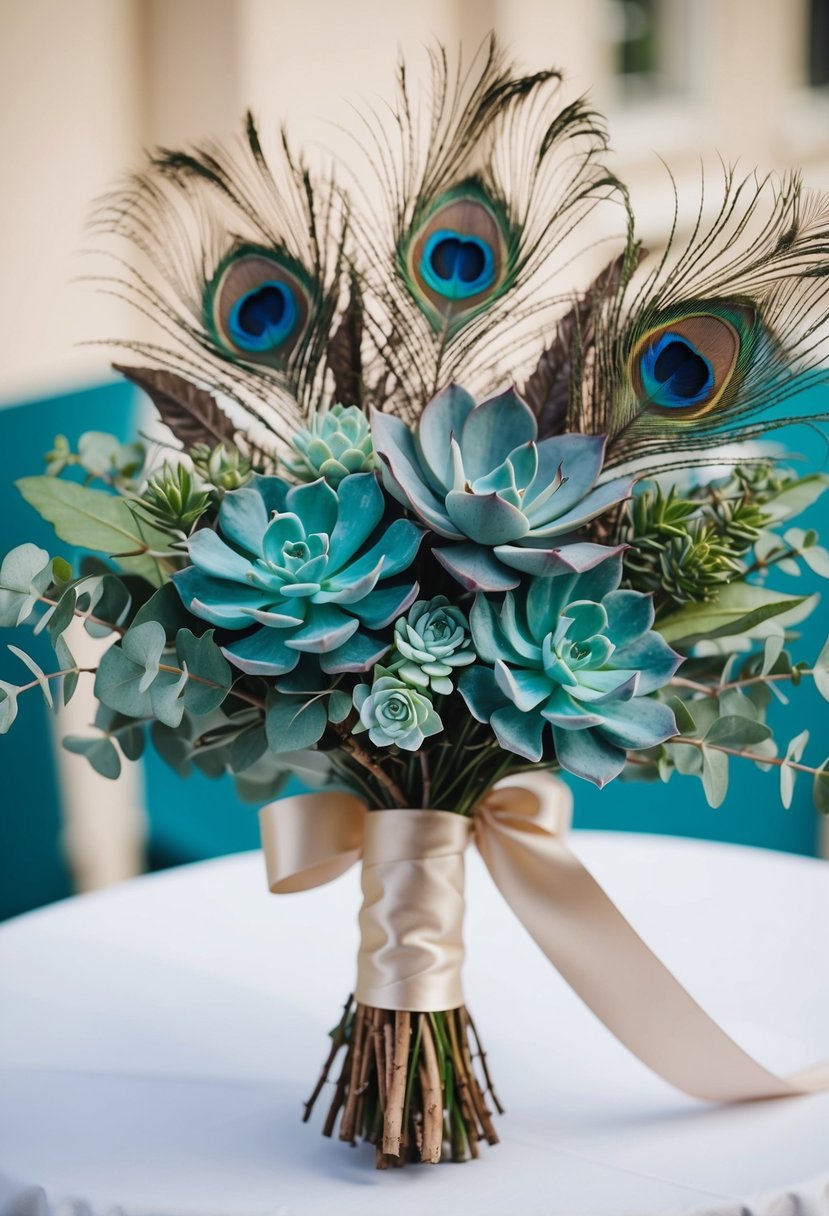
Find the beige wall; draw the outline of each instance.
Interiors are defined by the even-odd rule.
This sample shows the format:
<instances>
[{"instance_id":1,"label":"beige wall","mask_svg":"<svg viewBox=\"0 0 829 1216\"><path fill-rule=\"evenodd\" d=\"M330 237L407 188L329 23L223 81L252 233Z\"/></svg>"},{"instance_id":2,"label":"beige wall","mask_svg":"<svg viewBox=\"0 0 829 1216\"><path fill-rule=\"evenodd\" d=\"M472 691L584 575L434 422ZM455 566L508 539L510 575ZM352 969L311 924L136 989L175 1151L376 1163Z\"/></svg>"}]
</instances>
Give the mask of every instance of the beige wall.
<instances>
[{"instance_id":1,"label":"beige wall","mask_svg":"<svg viewBox=\"0 0 829 1216\"><path fill-rule=\"evenodd\" d=\"M0 243L5 289L0 296L0 403L105 376L108 359L103 349L76 345L85 340L125 334L133 322L118 303L71 281L83 271L84 220L90 200L138 160L142 146L234 131L242 107L252 104L266 128L288 117L300 138L343 145L335 124L351 120L346 100L388 98L397 47L414 51L434 37L474 47L494 25L527 68L558 62L566 67L574 90L592 89L599 104L608 109L621 172L631 183L646 240L658 239L668 216L667 176L654 153L669 160L682 191L697 187L699 158L720 150L726 158L778 169L799 160L811 182L829 188L828 103L803 88L805 0L664 0L680 93L626 103L614 79L609 0L226 0L0 0L0 167Z\"/></svg>"}]
</instances>

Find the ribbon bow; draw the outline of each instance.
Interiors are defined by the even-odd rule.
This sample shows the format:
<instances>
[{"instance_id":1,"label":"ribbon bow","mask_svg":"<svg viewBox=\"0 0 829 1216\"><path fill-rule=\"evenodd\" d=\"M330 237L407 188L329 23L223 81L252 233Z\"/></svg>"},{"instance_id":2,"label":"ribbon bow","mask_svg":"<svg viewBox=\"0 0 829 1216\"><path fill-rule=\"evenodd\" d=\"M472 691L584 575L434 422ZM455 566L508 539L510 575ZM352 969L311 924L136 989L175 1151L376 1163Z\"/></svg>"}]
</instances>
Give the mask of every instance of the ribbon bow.
<instances>
[{"instance_id":1,"label":"ribbon bow","mask_svg":"<svg viewBox=\"0 0 829 1216\"><path fill-rule=\"evenodd\" d=\"M447 1009L462 1003L460 984L463 852L471 836L500 892L553 965L604 1025L644 1063L675 1087L698 1098L726 1102L799 1095L829 1088L829 1063L786 1077L776 1076L745 1052L698 1004L652 952L565 843L573 802L568 788L547 774L527 774L499 783L476 808L472 820L443 811L370 811L358 797L340 792L299 796L265 806L259 816L270 890L276 893L298 892L333 880L363 857L362 946L358 963L357 1000L384 1008ZM394 944L401 940L419 945L427 960L415 976L409 973L410 951ZM392 921L403 916L403 930Z\"/></svg>"}]
</instances>

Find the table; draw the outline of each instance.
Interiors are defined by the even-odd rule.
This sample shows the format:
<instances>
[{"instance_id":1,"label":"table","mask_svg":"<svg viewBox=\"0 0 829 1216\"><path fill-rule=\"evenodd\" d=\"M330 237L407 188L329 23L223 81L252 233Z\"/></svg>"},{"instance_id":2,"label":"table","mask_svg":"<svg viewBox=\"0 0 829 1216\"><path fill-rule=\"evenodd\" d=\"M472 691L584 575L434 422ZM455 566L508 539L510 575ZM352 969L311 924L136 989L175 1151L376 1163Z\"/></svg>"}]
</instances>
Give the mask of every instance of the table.
<instances>
[{"instance_id":1,"label":"table","mask_svg":"<svg viewBox=\"0 0 829 1216\"><path fill-rule=\"evenodd\" d=\"M62 1212L232 1216L328 1216L504 1214L527 1216L668 1216L683 1213L800 1215L829 1211L829 1095L718 1109L673 1092L616 1042L557 976L497 893L476 854L469 852L466 995L485 1041L507 1115L498 1123L503 1142L473 1163L375 1173L372 1150L321 1139L321 1111L305 1126L298 1119L326 1050L326 1036L352 983L359 893L356 871L317 891L280 897L267 894L261 856L246 854L165 872L50 907L0 926L0 1214L43 1214L72 1199L88 1202ZM573 834L574 849L662 958L722 1024L767 1064L786 1071L829 1056L829 867L823 862L750 849L673 839L588 832ZM509 1015L521 1007L520 1034Z\"/></svg>"}]
</instances>

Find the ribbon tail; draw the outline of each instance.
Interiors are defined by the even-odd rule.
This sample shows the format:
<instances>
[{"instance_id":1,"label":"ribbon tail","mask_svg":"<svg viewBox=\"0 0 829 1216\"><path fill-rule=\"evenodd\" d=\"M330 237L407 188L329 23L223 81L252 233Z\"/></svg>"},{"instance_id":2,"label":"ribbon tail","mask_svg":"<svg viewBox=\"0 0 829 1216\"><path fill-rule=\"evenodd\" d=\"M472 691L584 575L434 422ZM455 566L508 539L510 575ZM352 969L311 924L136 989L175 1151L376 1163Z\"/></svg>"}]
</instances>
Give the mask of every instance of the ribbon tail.
<instances>
[{"instance_id":1,"label":"ribbon tail","mask_svg":"<svg viewBox=\"0 0 829 1216\"><path fill-rule=\"evenodd\" d=\"M359 798L345 792L331 791L323 794L308 794L283 799L265 806L259 811L260 831L270 891L276 894L300 892L333 881L357 862L362 854L366 807Z\"/></svg>"},{"instance_id":2,"label":"ribbon tail","mask_svg":"<svg viewBox=\"0 0 829 1216\"><path fill-rule=\"evenodd\" d=\"M789 1096L829 1089L829 1062L788 1077L777 1076L751 1057L704 1011L648 947L577 858L556 836L523 817L489 811L484 805L477 815L476 840L488 870L504 897L551 963L605 1026L644 1063L665 1080L687 1094L710 1101L729 1102Z\"/></svg>"}]
</instances>

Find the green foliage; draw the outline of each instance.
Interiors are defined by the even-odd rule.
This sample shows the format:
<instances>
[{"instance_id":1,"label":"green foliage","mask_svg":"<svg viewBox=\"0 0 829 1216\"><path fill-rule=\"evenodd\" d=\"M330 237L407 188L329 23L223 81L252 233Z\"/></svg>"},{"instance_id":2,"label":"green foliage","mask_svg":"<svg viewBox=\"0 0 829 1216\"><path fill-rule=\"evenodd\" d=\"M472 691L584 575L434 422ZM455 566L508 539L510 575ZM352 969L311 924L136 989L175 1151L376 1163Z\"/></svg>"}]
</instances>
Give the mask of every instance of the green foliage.
<instances>
[{"instance_id":1,"label":"green foliage","mask_svg":"<svg viewBox=\"0 0 829 1216\"><path fill-rule=\"evenodd\" d=\"M825 700L829 701L829 639L828 637L816 661L814 669L814 678L815 684L820 694Z\"/></svg>"},{"instance_id":2,"label":"green foliage","mask_svg":"<svg viewBox=\"0 0 829 1216\"><path fill-rule=\"evenodd\" d=\"M327 725L328 717L325 701L321 696L310 699L273 692L268 696L266 719L266 742L272 752L279 753L299 750L313 746L321 737Z\"/></svg>"},{"instance_id":3,"label":"green foliage","mask_svg":"<svg viewBox=\"0 0 829 1216\"><path fill-rule=\"evenodd\" d=\"M154 719L171 728L178 726L186 709L196 716L209 714L223 703L231 689L232 679L231 669L213 640L212 630L198 637L185 628L176 635L174 652L164 655L168 647L165 629L159 621L148 620L131 626L118 645L111 647L102 658L96 675L95 692L102 704L128 717Z\"/></svg>"},{"instance_id":4,"label":"green foliage","mask_svg":"<svg viewBox=\"0 0 829 1216\"><path fill-rule=\"evenodd\" d=\"M231 669L214 640L214 630L209 630L198 638L188 629L181 629L176 636L176 652L183 669L187 671L188 679L184 689L184 705L189 712L197 716L202 716L210 713L222 704L231 688L233 677Z\"/></svg>"},{"instance_id":5,"label":"green foliage","mask_svg":"<svg viewBox=\"0 0 829 1216\"><path fill-rule=\"evenodd\" d=\"M102 657L95 680L95 694L102 703L115 711L134 718L155 718L169 726L176 726L181 720L185 705L179 696L187 679L187 671L164 671L160 669L162 654L167 640L162 626L154 621L131 628L124 636L120 645L114 645Z\"/></svg>"},{"instance_id":6,"label":"green foliage","mask_svg":"<svg viewBox=\"0 0 829 1216\"><path fill-rule=\"evenodd\" d=\"M63 740L63 746L67 751L85 756L95 771L107 778L114 780L120 776L121 770L121 761L117 750L111 739L104 732L99 736L66 736Z\"/></svg>"},{"instance_id":7,"label":"green foliage","mask_svg":"<svg viewBox=\"0 0 829 1216\"><path fill-rule=\"evenodd\" d=\"M829 577L829 553L818 544L816 532L790 527L782 537L773 528L814 502L829 486L829 477L820 474L799 479L767 462L754 466L738 467L730 477L689 492L684 499L672 488L666 493L658 486L637 495L623 516L615 538L630 545L624 560L625 585L654 594L658 622L667 616L671 621L686 605L702 611L705 604L720 604L725 593L753 573L759 581L771 564L792 575L800 573L798 558L821 577Z\"/></svg>"},{"instance_id":8,"label":"green foliage","mask_svg":"<svg viewBox=\"0 0 829 1216\"><path fill-rule=\"evenodd\" d=\"M51 710L55 707L48 679L39 664L30 656L16 646L9 645L8 650L23 663L34 676L35 680L41 691L47 705Z\"/></svg>"},{"instance_id":9,"label":"green foliage","mask_svg":"<svg viewBox=\"0 0 829 1216\"><path fill-rule=\"evenodd\" d=\"M66 436L57 434L53 442L53 449L45 455L46 471L48 476L57 477L68 468L79 467L87 474L87 479L103 479L114 484L127 484L137 477L143 468L146 452L143 443L121 444L116 436L102 432L85 432L79 437L77 454L73 452Z\"/></svg>"},{"instance_id":10,"label":"green foliage","mask_svg":"<svg viewBox=\"0 0 829 1216\"><path fill-rule=\"evenodd\" d=\"M51 563L47 552L33 544L27 543L15 548L6 555L0 566L0 627L16 627L28 621L46 589L50 586L52 579Z\"/></svg>"},{"instance_id":11,"label":"green foliage","mask_svg":"<svg viewBox=\"0 0 829 1216\"><path fill-rule=\"evenodd\" d=\"M741 560L757 539L769 518L743 489L735 497L718 496L705 503L679 497L673 486L667 494L658 486L635 496L620 538L630 544L624 559L624 584L636 590L654 594L657 614L678 606L715 600L721 588L745 571Z\"/></svg>"},{"instance_id":12,"label":"green foliage","mask_svg":"<svg viewBox=\"0 0 829 1216\"><path fill-rule=\"evenodd\" d=\"M813 785L813 801L817 810L824 814L829 815L829 757L814 774Z\"/></svg>"},{"instance_id":13,"label":"green foliage","mask_svg":"<svg viewBox=\"0 0 829 1216\"><path fill-rule=\"evenodd\" d=\"M804 730L790 741L785 753L784 762L779 771L781 800L786 810L791 807L795 782L797 773L795 769L791 767L792 762L797 763L801 761L806 745L809 740L810 734L809 730Z\"/></svg>"},{"instance_id":14,"label":"green foliage","mask_svg":"<svg viewBox=\"0 0 829 1216\"><path fill-rule=\"evenodd\" d=\"M7 682L0 680L0 734L6 734L17 717L18 710L17 701L17 687Z\"/></svg>"},{"instance_id":15,"label":"green foliage","mask_svg":"<svg viewBox=\"0 0 829 1216\"><path fill-rule=\"evenodd\" d=\"M190 471L184 464L165 465L150 477L136 509L146 514L155 526L164 532L184 536L189 535L195 525L211 505L212 497L210 491L199 485Z\"/></svg>"},{"instance_id":16,"label":"green foliage","mask_svg":"<svg viewBox=\"0 0 829 1216\"><path fill-rule=\"evenodd\" d=\"M702 639L750 636L757 627L774 618L779 618L781 624L794 624L806 617L817 603L817 596L798 597L770 591L750 584L735 581L723 587L714 603L689 603L670 615L657 621L655 627L670 644L687 648Z\"/></svg>"},{"instance_id":17,"label":"green foliage","mask_svg":"<svg viewBox=\"0 0 829 1216\"><path fill-rule=\"evenodd\" d=\"M169 539L166 534L137 519L123 498L113 494L46 476L34 476L21 479L15 483L23 497L40 515L54 526L57 535L67 543L115 557L123 571L137 574L157 586L164 580L157 558L149 555L155 551L167 552Z\"/></svg>"}]
</instances>

